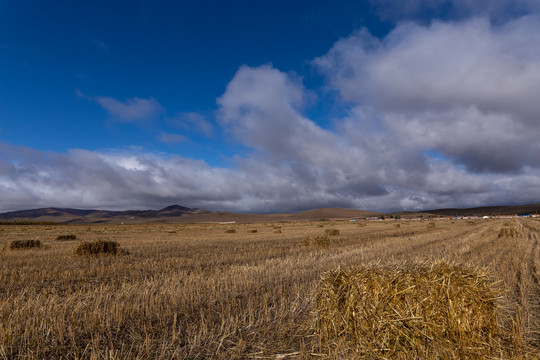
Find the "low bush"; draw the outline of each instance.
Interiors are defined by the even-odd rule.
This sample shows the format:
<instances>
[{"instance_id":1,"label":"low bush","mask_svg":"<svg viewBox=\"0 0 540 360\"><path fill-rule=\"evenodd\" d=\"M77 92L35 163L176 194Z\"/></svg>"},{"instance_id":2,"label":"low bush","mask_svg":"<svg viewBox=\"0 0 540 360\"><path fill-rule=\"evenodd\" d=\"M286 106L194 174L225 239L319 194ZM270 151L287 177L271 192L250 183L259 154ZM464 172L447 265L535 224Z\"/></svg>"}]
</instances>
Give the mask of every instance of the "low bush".
<instances>
[{"instance_id":1,"label":"low bush","mask_svg":"<svg viewBox=\"0 0 540 360\"><path fill-rule=\"evenodd\" d=\"M337 229L326 229L325 232L326 235L329 236L336 236L340 234L340 231Z\"/></svg>"},{"instance_id":2,"label":"low bush","mask_svg":"<svg viewBox=\"0 0 540 360\"><path fill-rule=\"evenodd\" d=\"M227 233L236 233L237 232L236 229L228 229L224 232Z\"/></svg>"},{"instance_id":3,"label":"low bush","mask_svg":"<svg viewBox=\"0 0 540 360\"><path fill-rule=\"evenodd\" d=\"M429 222L431 223L428 223L427 228L430 229L434 229L436 226L437 225L433 222Z\"/></svg>"}]
</instances>

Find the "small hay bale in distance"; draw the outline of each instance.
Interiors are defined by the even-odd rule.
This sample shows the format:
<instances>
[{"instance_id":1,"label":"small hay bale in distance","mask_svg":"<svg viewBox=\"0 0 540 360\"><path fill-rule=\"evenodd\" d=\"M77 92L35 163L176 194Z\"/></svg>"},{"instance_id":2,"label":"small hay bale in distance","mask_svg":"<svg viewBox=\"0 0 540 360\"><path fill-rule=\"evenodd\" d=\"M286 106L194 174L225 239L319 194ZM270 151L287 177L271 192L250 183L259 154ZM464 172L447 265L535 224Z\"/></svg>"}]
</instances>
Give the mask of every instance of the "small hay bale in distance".
<instances>
[{"instance_id":1,"label":"small hay bale in distance","mask_svg":"<svg viewBox=\"0 0 540 360\"><path fill-rule=\"evenodd\" d=\"M329 236L336 236L340 234L340 231L337 229L326 229L325 232L326 235Z\"/></svg>"},{"instance_id":2,"label":"small hay bale in distance","mask_svg":"<svg viewBox=\"0 0 540 360\"><path fill-rule=\"evenodd\" d=\"M117 255L119 252L119 243L115 241L96 240L92 242L84 241L78 244L74 249L74 255L85 256L110 255Z\"/></svg>"},{"instance_id":3,"label":"small hay bale in distance","mask_svg":"<svg viewBox=\"0 0 540 360\"><path fill-rule=\"evenodd\" d=\"M456 358L482 359L492 356L496 358L510 350L509 344L516 344L509 330L505 330L498 322L496 299L500 294L488 280L484 272L474 268L440 262L433 264L413 264L389 267L378 264L344 270L340 269L326 273L322 278L317 289L315 305L315 329L328 344L342 344L366 359L393 358L407 359L418 358Z\"/></svg>"},{"instance_id":4,"label":"small hay bale in distance","mask_svg":"<svg viewBox=\"0 0 540 360\"><path fill-rule=\"evenodd\" d=\"M8 249L13 250L17 250L32 249L41 248L42 244L40 240L13 240L7 245Z\"/></svg>"},{"instance_id":5,"label":"small hay bale in distance","mask_svg":"<svg viewBox=\"0 0 540 360\"><path fill-rule=\"evenodd\" d=\"M76 235L70 234L68 235L58 235L56 238L57 241L63 241L72 240L76 240Z\"/></svg>"},{"instance_id":6,"label":"small hay bale in distance","mask_svg":"<svg viewBox=\"0 0 540 360\"><path fill-rule=\"evenodd\" d=\"M328 236L319 236L315 237L306 237L304 240L304 245L307 246L316 246L325 247L330 245L330 240Z\"/></svg>"},{"instance_id":7,"label":"small hay bale in distance","mask_svg":"<svg viewBox=\"0 0 540 360\"><path fill-rule=\"evenodd\" d=\"M506 237L512 238L520 235L520 233L518 229L514 227L508 227L510 228L503 227L499 232L498 236L499 238Z\"/></svg>"}]
</instances>

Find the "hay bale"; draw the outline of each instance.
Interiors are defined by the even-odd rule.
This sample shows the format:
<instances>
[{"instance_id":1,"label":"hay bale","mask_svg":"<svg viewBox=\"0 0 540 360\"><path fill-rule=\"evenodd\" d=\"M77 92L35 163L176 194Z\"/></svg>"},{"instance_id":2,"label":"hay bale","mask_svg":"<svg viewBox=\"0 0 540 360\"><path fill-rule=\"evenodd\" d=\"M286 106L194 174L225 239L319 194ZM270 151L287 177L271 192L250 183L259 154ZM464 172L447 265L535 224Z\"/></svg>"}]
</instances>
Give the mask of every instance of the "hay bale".
<instances>
[{"instance_id":1,"label":"hay bale","mask_svg":"<svg viewBox=\"0 0 540 360\"><path fill-rule=\"evenodd\" d=\"M328 236L320 236L316 237L306 237L304 240L304 245L309 246L316 246L325 247L330 245L330 240Z\"/></svg>"},{"instance_id":2,"label":"hay bale","mask_svg":"<svg viewBox=\"0 0 540 360\"><path fill-rule=\"evenodd\" d=\"M42 244L40 240L14 240L7 244L8 249L13 250L19 250L41 248Z\"/></svg>"},{"instance_id":3,"label":"hay bale","mask_svg":"<svg viewBox=\"0 0 540 360\"><path fill-rule=\"evenodd\" d=\"M76 240L76 235L71 234L69 235L58 235L56 238L57 241Z\"/></svg>"},{"instance_id":4,"label":"hay bale","mask_svg":"<svg viewBox=\"0 0 540 360\"><path fill-rule=\"evenodd\" d=\"M340 231L337 229L326 229L325 232L326 235L329 236L336 236L340 234Z\"/></svg>"},{"instance_id":5,"label":"hay bale","mask_svg":"<svg viewBox=\"0 0 540 360\"><path fill-rule=\"evenodd\" d=\"M483 358L487 355L500 356L508 343L508 333L498 324L496 300L500 294L487 279L483 272L473 268L439 262L434 264L414 264L391 267L379 265L365 266L353 269L332 271L325 274L320 282L316 296L315 321L316 330L328 344L345 343L349 349L369 359L390 358L439 358L443 356L450 358Z\"/></svg>"},{"instance_id":6,"label":"hay bale","mask_svg":"<svg viewBox=\"0 0 540 360\"><path fill-rule=\"evenodd\" d=\"M520 231L516 228L515 227L512 227L508 228L501 228L498 235L499 238L504 237L512 237L510 238L516 237L520 235Z\"/></svg>"},{"instance_id":7,"label":"hay bale","mask_svg":"<svg viewBox=\"0 0 540 360\"><path fill-rule=\"evenodd\" d=\"M74 249L74 254L79 256L98 255L117 255L119 251L119 243L114 241L96 240L98 241L90 242L84 241L78 244Z\"/></svg>"}]
</instances>

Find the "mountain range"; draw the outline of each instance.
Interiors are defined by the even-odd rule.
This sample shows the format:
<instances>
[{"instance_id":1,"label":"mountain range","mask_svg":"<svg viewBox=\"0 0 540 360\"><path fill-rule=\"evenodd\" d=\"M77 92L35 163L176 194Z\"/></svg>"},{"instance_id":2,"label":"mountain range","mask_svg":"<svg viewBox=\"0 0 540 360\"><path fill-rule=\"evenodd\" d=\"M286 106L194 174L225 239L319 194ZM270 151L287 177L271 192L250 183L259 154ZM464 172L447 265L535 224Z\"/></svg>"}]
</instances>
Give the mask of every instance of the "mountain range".
<instances>
[{"instance_id":1,"label":"mountain range","mask_svg":"<svg viewBox=\"0 0 540 360\"><path fill-rule=\"evenodd\" d=\"M132 210L122 211L100 210L90 210L66 208L45 208L15 211L0 214L0 221L30 221L68 223L143 223L162 222L167 223L174 222L183 223L228 222L232 221L239 222L290 221L308 221L328 219L350 219L386 216L386 217L399 215L403 218L410 218L422 216L466 216L503 215L533 213L540 213L540 202L535 204L504 206L496 206L459 209L443 209L427 210L419 212L398 212L387 214L379 212L338 208L330 208L314 209L298 213L256 214L246 214L227 212L214 212L193 208L184 207L179 205L172 205L159 210Z\"/></svg>"}]
</instances>

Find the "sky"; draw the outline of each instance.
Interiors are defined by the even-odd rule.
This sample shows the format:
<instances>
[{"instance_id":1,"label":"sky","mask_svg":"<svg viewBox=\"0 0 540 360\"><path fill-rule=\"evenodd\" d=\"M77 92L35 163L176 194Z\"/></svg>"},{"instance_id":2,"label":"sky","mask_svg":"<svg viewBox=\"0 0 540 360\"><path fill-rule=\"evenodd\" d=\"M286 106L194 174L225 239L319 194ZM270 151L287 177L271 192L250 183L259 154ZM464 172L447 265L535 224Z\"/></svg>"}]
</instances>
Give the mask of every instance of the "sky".
<instances>
[{"instance_id":1,"label":"sky","mask_svg":"<svg viewBox=\"0 0 540 360\"><path fill-rule=\"evenodd\" d=\"M65 207L111 209L158 209L173 204L216 211L257 212L293 212L322 207L341 207L379 211L414 210L540 202L540 3L536 0L377 0L175 1L159 0L105 1L0 1L0 212L45 207Z\"/></svg>"}]
</instances>

